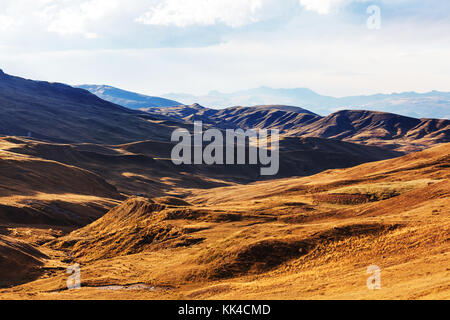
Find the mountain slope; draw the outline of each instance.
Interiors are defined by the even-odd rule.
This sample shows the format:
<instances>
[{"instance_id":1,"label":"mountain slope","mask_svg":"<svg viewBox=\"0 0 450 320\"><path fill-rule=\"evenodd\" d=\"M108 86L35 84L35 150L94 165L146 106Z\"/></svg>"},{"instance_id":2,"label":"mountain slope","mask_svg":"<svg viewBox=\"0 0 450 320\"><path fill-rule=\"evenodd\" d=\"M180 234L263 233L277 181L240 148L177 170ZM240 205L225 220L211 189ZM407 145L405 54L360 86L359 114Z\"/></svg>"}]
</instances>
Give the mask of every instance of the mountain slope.
<instances>
[{"instance_id":1,"label":"mountain slope","mask_svg":"<svg viewBox=\"0 0 450 320\"><path fill-rule=\"evenodd\" d=\"M43 264L43 260L47 257L41 252L29 244L23 242L0 234L0 271L1 275L0 280L0 287L31 281L38 277L41 273L39 269Z\"/></svg>"},{"instance_id":2,"label":"mountain slope","mask_svg":"<svg viewBox=\"0 0 450 320\"><path fill-rule=\"evenodd\" d=\"M440 143L450 142L450 120L438 119L418 119L389 113L359 110L345 110L334 113L326 117L321 117L301 108L281 106L233 107L221 110L209 109L196 104L191 106L181 106L170 108L159 108L147 110L149 113L184 121L200 121L220 128L261 129L278 129L282 135L295 136L316 137L341 140L356 143L379 146L403 152L412 152L419 151Z\"/></svg>"},{"instance_id":3,"label":"mountain slope","mask_svg":"<svg viewBox=\"0 0 450 320\"><path fill-rule=\"evenodd\" d=\"M37 225L82 226L94 220L100 216L113 205L116 200L121 198L115 187L107 183L103 178L89 171L80 168L41 158L12 152L10 148L15 148L20 141L0 139L0 224Z\"/></svg>"},{"instance_id":4,"label":"mountain slope","mask_svg":"<svg viewBox=\"0 0 450 320\"><path fill-rule=\"evenodd\" d=\"M197 104L189 106L181 106L166 108L159 108L145 109L148 113L161 115L188 122L199 121L203 121L203 123L212 125L218 128L226 129L230 128L234 129L238 128L243 129L267 129L274 128L279 130L284 133L293 127L310 123L321 117L307 110L297 107L277 105L248 107L234 107L218 110L205 108Z\"/></svg>"},{"instance_id":5,"label":"mountain slope","mask_svg":"<svg viewBox=\"0 0 450 320\"><path fill-rule=\"evenodd\" d=\"M96 173L120 191L128 195L145 194L156 196L178 193L185 194L185 188L210 188L238 183L247 183L262 179L311 175L327 169L348 167L367 162L396 157L402 154L380 148L318 138L281 137L280 146L280 170L277 176L271 177L261 177L259 165L190 165L175 166L170 159L173 144L169 142L143 141L120 145L110 146L91 144L64 144L48 143L22 138L0 138L9 154L18 158L25 157L31 157L35 159L45 159L55 164L66 165L84 169ZM10 186L20 185L20 190L31 183L30 181L9 181ZM87 188L93 183L87 183ZM42 188L36 185L36 189ZM64 190L64 186L59 187Z\"/></svg>"},{"instance_id":6,"label":"mountain slope","mask_svg":"<svg viewBox=\"0 0 450 320\"><path fill-rule=\"evenodd\" d=\"M293 129L287 135L318 137L336 139L352 142L379 146L400 151L409 152L419 151L440 143L446 143L450 141L450 120L434 119L417 119L388 113L368 111L348 110L340 111L318 120L306 126Z\"/></svg>"},{"instance_id":7,"label":"mountain slope","mask_svg":"<svg viewBox=\"0 0 450 320\"><path fill-rule=\"evenodd\" d=\"M198 190L184 200L169 198L130 198L90 225L47 243L46 247L56 250L66 250L78 262L83 264L83 288L75 293L62 290L63 271L53 277L14 288L5 296L14 297L31 291L41 298L49 297L48 291L60 291L50 297L67 298L75 295L89 299L98 298L100 287L103 298L122 299L144 298L158 299L176 296L183 299L370 299L425 299L448 298L448 268L450 217L449 205L450 193L449 179L450 143L424 151L390 160L366 164L352 168L327 171L314 176L279 180L207 190ZM382 290L367 290L367 267L377 265L382 273ZM136 290L124 290L117 292L116 288L126 288L130 283L139 284Z\"/></svg>"},{"instance_id":8,"label":"mountain slope","mask_svg":"<svg viewBox=\"0 0 450 320\"><path fill-rule=\"evenodd\" d=\"M210 192L199 190L185 200L195 204L229 204L233 202L249 201L262 198L270 201L269 197L280 197L287 198L301 194L308 195L310 191L322 193L336 190L349 193L361 191L348 187L368 184L374 187L378 184L387 189L400 186L403 182L412 181L417 182L403 189L398 187L398 194L392 193L389 198L395 199L401 193L406 193L412 190L433 185L438 182L444 182L448 186L450 175L450 142L442 145L416 153L409 154L398 158L364 164L350 168L335 170L331 170L307 177L284 179L274 181L260 182L251 185L220 188L214 189L214 195ZM448 195L449 189L442 195ZM389 182L395 183L390 187Z\"/></svg>"},{"instance_id":9,"label":"mountain slope","mask_svg":"<svg viewBox=\"0 0 450 320\"><path fill-rule=\"evenodd\" d=\"M104 85L80 85L75 87L87 90L104 100L132 109L137 109L155 107L169 107L183 104L176 101L162 98L158 97L148 96Z\"/></svg>"},{"instance_id":10,"label":"mountain slope","mask_svg":"<svg viewBox=\"0 0 450 320\"><path fill-rule=\"evenodd\" d=\"M0 72L0 135L21 136L30 136L34 138L59 142L87 142L113 144L126 143L150 138L167 140L174 129L174 123L165 123L163 119L153 117L111 103L103 100L83 89L78 89L62 84L27 80Z\"/></svg>"}]
</instances>

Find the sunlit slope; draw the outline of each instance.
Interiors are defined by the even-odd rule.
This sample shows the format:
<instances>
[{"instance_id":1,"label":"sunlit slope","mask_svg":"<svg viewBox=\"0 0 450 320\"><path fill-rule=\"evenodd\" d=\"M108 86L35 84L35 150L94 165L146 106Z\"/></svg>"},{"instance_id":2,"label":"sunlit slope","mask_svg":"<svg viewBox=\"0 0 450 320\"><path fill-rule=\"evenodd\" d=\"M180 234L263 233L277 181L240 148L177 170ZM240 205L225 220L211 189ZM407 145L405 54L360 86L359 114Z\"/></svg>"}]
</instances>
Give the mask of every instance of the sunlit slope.
<instances>
[{"instance_id":1,"label":"sunlit slope","mask_svg":"<svg viewBox=\"0 0 450 320\"><path fill-rule=\"evenodd\" d=\"M44 248L66 252L77 262L82 264L83 288L75 292L65 290L65 274L61 272L49 278L0 292L3 297L20 297L32 291L40 298L181 299L266 299L421 299L450 298L449 242L450 222L449 202L450 192L450 145L446 144L426 151L395 159L366 164L354 168L328 171L311 177L278 180L197 192L182 201L172 198L147 199L143 198L131 198L112 210L99 220L90 225L47 243ZM381 289L373 291L367 288L366 281L369 276L366 272L369 265L377 265L381 271ZM114 290L103 286L145 284L154 289Z\"/></svg>"},{"instance_id":2,"label":"sunlit slope","mask_svg":"<svg viewBox=\"0 0 450 320\"><path fill-rule=\"evenodd\" d=\"M57 162L36 157L18 154L8 150L12 147L16 147L14 143L4 140L0 140L0 223L5 224L30 225L54 225L79 226L89 223L101 216L116 201L121 198L115 187L109 184L101 177L89 171Z\"/></svg>"}]
</instances>

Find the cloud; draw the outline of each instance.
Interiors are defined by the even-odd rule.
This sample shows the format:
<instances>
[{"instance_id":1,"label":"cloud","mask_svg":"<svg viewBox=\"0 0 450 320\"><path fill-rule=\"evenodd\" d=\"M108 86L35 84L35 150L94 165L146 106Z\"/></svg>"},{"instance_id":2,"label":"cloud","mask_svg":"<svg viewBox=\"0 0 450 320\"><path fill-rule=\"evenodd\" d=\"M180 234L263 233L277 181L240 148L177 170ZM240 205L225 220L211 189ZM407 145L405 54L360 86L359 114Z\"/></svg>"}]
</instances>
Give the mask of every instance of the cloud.
<instances>
[{"instance_id":1,"label":"cloud","mask_svg":"<svg viewBox=\"0 0 450 320\"><path fill-rule=\"evenodd\" d=\"M384 91L427 91L433 89L447 91L450 80L450 34L442 32L449 29L450 0L434 0L432 7L420 0L282 0L17 0L0 0L0 67L6 72L31 78L72 83L105 83L151 94L157 94L172 91L203 93L213 89L232 91L265 85L276 87L289 87L304 86L332 95L346 95ZM380 30L368 30L366 23L368 17L366 9L370 3L381 6L383 23Z\"/></svg>"},{"instance_id":2,"label":"cloud","mask_svg":"<svg viewBox=\"0 0 450 320\"><path fill-rule=\"evenodd\" d=\"M230 27L235 28L258 22L271 17L280 13L280 8L287 7L285 5L293 2L290 0L281 1L277 0L191 0L165 0L154 6L136 19L137 22L148 25L167 26L185 27L194 25L207 26L218 24L224 24Z\"/></svg>"},{"instance_id":3,"label":"cloud","mask_svg":"<svg viewBox=\"0 0 450 320\"><path fill-rule=\"evenodd\" d=\"M316 12L322 15L325 15L330 13L333 11L341 8L352 3L363 2L367 2L371 0L299 0L300 4L307 10ZM399 0L390 0L392 3ZM372 1L373 3L378 2L376 1ZM405 0L400 0L401 1Z\"/></svg>"},{"instance_id":4,"label":"cloud","mask_svg":"<svg viewBox=\"0 0 450 320\"><path fill-rule=\"evenodd\" d=\"M120 7L120 2L117 0L85 0L83 1L72 1L70 5L65 2L52 2L41 10L38 14L41 20L47 27L48 31L57 33L61 35L69 35L78 34L82 35L86 38L91 39L99 36L89 28L98 21L100 21L117 12Z\"/></svg>"},{"instance_id":5,"label":"cloud","mask_svg":"<svg viewBox=\"0 0 450 320\"><path fill-rule=\"evenodd\" d=\"M16 27L22 24L22 21L14 19L15 18L5 15L0 15L0 30L3 31L8 31L8 30Z\"/></svg>"},{"instance_id":6,"label":"cloud","mask_svg":"<svg viewBox=\"0 0 450 320\"><path fill-rule=\"evenodd\" d=\"M349 2L350 1L342 0L300 0L300 4L304 6L307 10L314 11L315 11L320 14L328 14L334 8Z\"/></svg>"},{"instance_id":7,"label":"cloud","mask_svg":"<svg viewBox=\"0 0 450 320\"><path fill-rule=\"evenodd\" d=\"M203 26L209 26L217 24L224 24L230 27L235 28L258 22L288 13L293 8L298 7L302 7L310 11L314 11L320 14L327 14L334 9L344 6L352 2L363 2L367 0L255 0L162 0L150 7L148 11L141 15L136 20L137 22L148 25L186 27L194 25Z\"/></svg>"}]
</instances>

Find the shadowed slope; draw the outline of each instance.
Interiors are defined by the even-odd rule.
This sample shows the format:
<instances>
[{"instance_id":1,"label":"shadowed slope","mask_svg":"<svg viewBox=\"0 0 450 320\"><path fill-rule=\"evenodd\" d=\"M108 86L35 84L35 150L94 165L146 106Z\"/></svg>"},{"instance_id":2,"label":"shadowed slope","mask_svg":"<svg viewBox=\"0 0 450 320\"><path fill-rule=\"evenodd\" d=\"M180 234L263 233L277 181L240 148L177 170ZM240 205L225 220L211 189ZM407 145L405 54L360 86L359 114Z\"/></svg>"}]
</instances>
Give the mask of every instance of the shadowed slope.
<instances>
[{"instance_id":1,"label":"shadowed slope","mask_svg":"<svg viewBox=\"0 0 450 320\"><path fill-rule=\"evenodd\" d=\"M278 129L282 134L290 136L315 137L340 140L362 144L373 145L404 152L416 152L433 146L437 144L450 142L450 120L438 119L417 119L384 112L351 110L340 111L325 117L321 117L301 108L281 106L260 106L248 108L240 107L234 107L221 110L208 109L197 105L168 108L160 108L148 110L148 112L157 115L162 115L184 121L200 121L220 128L261 129Z\"/></svg>"},{"instance_id":2,"label":"shadowed slope","mask_svg":"<svg viewBox=\"0 0 450 320\"><path fill-rule=\"evenodd\" d=\"M269 179L284 177L311 175L327 169L348 167L367 162L396 157L400 153L369 146L362 146L345 142L314 138L288 138L282 137L280 144L280 170L277 176L261 176L259 165L187 165L175 166L171 160L171 152L174 144L155 141L144 141L121 145L113 146L90 144L64 144L46 143L28 139L8 138L0 139L8 146L7 150L12 154L24 155L53 161L43 163L56 165L53 160L70 166L74 166L97 173L120 191L129 195L142 194L156 196L161 196L170 193L186 193L179 188L209 188L222 186L238 183L247 183L262 179Z\"/></svg>"},{"instance_id":3,"label":"shadowed slope","mask_svg":"<svg viewBox=\"0 0 450 320\"><path fill-rule=\"evenodd\" d=\"M47 257L41 252L29 244L23 242L0 234L0 287L19 284L25 282L32 281L40 275L39 267L43 265L43 259Z\"/></svg>"},{"instance_id":4,"label":"shadowed slope","mask_svg":"<svg viewBox=\"0 0 450 320\"><path fill-rule=\"evenodd\" d=\"M289 132L289 135L319 137L337 139L346 141L380 146L401 151L412 152L441 143L446 143L450 141L450 120L428 119L418 119L387 113L368 111L341 111L319 120L303 128L297 128Z\"/></svg>"},{"instance_id":5,"label":"shadowed slope","mask_svg":"<svg viewBox=\"0 0 450 320\"><path fill-rule=\"evenodd\" d=\"M27 80L1 73L0 78L0 135L31 136L38 139L59 142L84 142L120 144L151 138L168 140L172 131L174 130L173 123L168 123L158 117L153 117L138 111L130 110L103 100L83 89L78 89L62 84Z\"/></svg>"}]
</instances>

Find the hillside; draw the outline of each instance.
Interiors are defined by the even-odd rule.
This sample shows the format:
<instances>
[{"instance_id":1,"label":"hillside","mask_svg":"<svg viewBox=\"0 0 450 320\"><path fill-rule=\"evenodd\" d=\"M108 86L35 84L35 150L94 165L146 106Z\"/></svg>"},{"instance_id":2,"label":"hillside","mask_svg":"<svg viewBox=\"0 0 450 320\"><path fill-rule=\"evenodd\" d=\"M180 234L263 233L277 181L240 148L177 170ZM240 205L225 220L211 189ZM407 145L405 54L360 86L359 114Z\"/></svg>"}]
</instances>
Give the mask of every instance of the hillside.
<instances>
[{"instance_id":1,"label":"hillside","mask_svg":"<svg viewBox=\"0 0 450 320\"><path fill-rule=\"evenodd\" d=\"M0 73L0 299L9 299L360 299L424 299L449 298L450 164L449 120L417 119L388 113L367 111L342 111L323 117L298 107L275 105L215 110L196 105L149 109L145 111L130 110L100 99L87 91L59 84L27 80ZM262 177L259 165L174 165L170 159L173 146L169 136L176 127L191 129L194 120L203 120L205 127L230 128L276 128L282 131L279 148L281 166L277 176ZM82 290L67 290L67 266L81 264ZM367 290L367 270L369 265L377 265L382 273L382 290Z\"/></svg>"},{"instance_id":2,"label":"hillside","mask_svg":"<svg viewBox=\"0 0 450 320\"><path fill-rule=\"evenodd\" d=\"M321 117L301 108L280 106L233 107L221 110L216 110L205 108L196 104L191 106L181 106L170 108L157 108L146 111L150 113L184 121L191 121L196 120L222 128L259 129L279 129L280 133L288 136L315 137L340 140L362 144L378 146L393 150L404 152L416 152L440 143L446 143L450 141L450 120L438 119L418 119L390 113L359 110L345 110L334 113L326 117Z\"/></svg>"},{"instance_id":3,"label":"hillside","mask_svg":"<svg viewBox=\"0 0 450 320\"><path fill-rule=\"evenodd\" d=\"M411 118L389 113L367 111L345 110L330 115L315 122L307 126L291 130L288 134L290 135L328 138L383 147L405 152L413 152L422 150L440 143L446 143L450 141L450 120L430 119L419 119Z\"/></svg>"},{"instance_id":4,"label":"hillside","mask_svg":"<svg viewBox=\"0 0 450 320\"><path fill-rule=\"evenodd\" d=\"M179 105L183 104L176 101L171 100L158 97L148 96L124 90L104 85L78 85L77 88L85 89L102 99L113 103L119 105L132 109L138 109L156 107L170 107Z\"/></svg>"},{"instance_id":5,"label":"hillside","mask_svg":"<svg viewBox=\"0 0 450 320\"><path fill-rule=\"evenodd\" d=\"M346 141L385 147L394 150L405 152L419 151L438 143L444 143L449 141L450 120L426 119L409 118L393 114L368 111L341 111L324 118L302 108L276 105L244 108L234 107L222 110L207 109L197 105L150 109L146 112L131 110L103 100L85 90L73 88L62 84L33 81L7 75L0 72L0 135L29 137L59 143L88 143L116 145L148 140L169 142L172 131L179 127L190 128L193 120L202 120L205 124L223 129L232 128L269 128L278 129L286 135L339 139Z\"/></svg>"},{"instance_id":6,"label":"hillside","mask_svg":"<svg viewBox=\"0 0 450 320\"><path fill-rule=\"evenodd\" d=\"M115 188L98 175L86 170L45 159L11 152L10 149L18 146L13 142L0 139L0 203L0 224L5 225L11 224L28 226L35 225L65 226L78 227L90 223L102 215L122 197Z\"/></svg>"},{"instance_id":7,"label":"hillside","mask_svg":"<svg viewBox=\"0 0 450 320\"><path fill-rule=\"evenodd\" d=\"M40 274L39 268L44 265L43 260L47 256L35 248L31 245L16 239L2 235L0 229L0 272L2 275L0 278L0 288L11 283L8 279L14 279L18 282L28 282L37 278Z\"/></svg>"},{"instance_id":8,"label":"hillside","mask_svg":"<svg viewBox=\"0 0 450 320\"><path fill-rule=\"evenodd\" d=\"M101 298L112 299L380 299L449 299L448 238L450 227L449 201L450 197L450 143L432 149L400 158L365 164L353 168L327 171L311 177L286 179L195 192L184 200L173 198L130 198L92 224L49 242L43 248L50 250L62 250L74 258L71 262L82 263L83 287L75 292L64 290L65 275L62 270L47 278L0 291L3 296L17 298L33 292L40 298L78 298L91 299L97 297L101 288ZM381 271L381 290L368 290L366 269L371 265L377 265Z\"/></svg>"},{"instance_id":9,"label":"hillside","mask_svg":"<svg viewBox=\"0 0 450 320\"><path fill-rule=\"evenodd\" d=\"M152 114L164 115L164 116L189 122L198 121L202 121L206 124L209 124L222 129L233 129L237 128L244 129L268 129L272 128L279 129L282 133L286 133L294 126L300 126L305 125L314 121L320 117L309 111L298 107L276 105L268 106L242 107L234 107L218 110L205 108L197 104L190 106L180 106L168 108L160 108L146 109L146 111Z\"/></svg>"},{"instance_id":10,"label":"hillside","mask_svg":"<svg viewBox=\"0 0 450 320\"><path fill-rule=\"evenodd\" d=\"M0 138L0 142L8 153L18 157L29 157L48 160L56 166L62 164L84 169L97 174L103 178L111 185L115 186L119 191L128 195L141 194L159 196L170 194L185 194L185 189L198 188L210 188L239 183L247 183L256 181L260 179L270 179L284 177L311 175L329 169L350 167L362 163L401 156L400 153L374 147L364 146L344 142L315 138L286 138L280 140L280 170L278 175L274 177L261 177L259 165L233 165L229 166L215 165L177 166L173 164L170 158L174 144L167 142L160 142L148 140L121 145L109 146L93 144L65 144L47 143L25 138ZM21 191L26 187L33 190L47 189L39 184L34 184L26 179L22 181L9 181L9 186L22 186ZM55 174L58 170L54 169L55 180L59 182L56 186L63 191L67 189L61 184L68 180L70 188L74 188L69 180L61 179ZM98 195L98 193L86 191L85 194ZM47 182L50 186L54 178L49 178ZM10 170L14 177L16 171ZM92 186L88 182L85 187Z\"/></svg>"},{"instance_id":11,"label":"hillside","mask_svg":"<svg viewBox=\"0 0 450 320\"><path fill-rule=\"evenodd\" d=\"M32 137L37 139L63 143L84 142L115 144L125 143L148 139L150 136L154 139L170 139L170 135L175 126L183 126L183 124L166 123L164 119L152 117L103 100L83 89L76 89L63 84L34 81L8 75L0 71L0 135Z\"/></svg>"}]
</instances>

